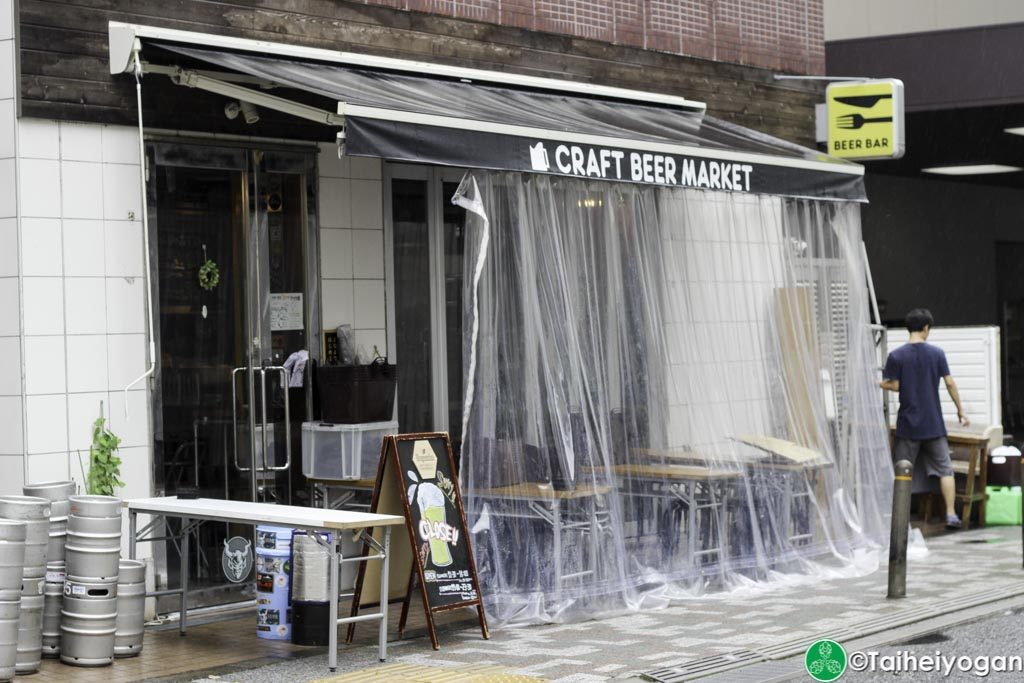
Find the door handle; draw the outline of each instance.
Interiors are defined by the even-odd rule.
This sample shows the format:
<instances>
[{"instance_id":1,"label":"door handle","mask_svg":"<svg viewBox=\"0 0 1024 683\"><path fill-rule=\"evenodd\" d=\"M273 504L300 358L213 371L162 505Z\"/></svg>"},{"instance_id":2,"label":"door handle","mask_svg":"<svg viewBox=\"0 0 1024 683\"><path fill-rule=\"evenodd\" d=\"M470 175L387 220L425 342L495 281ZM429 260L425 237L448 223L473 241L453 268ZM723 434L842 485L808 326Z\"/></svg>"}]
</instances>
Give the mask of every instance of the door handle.
<instances>
[{"instance_id":1,"label":"door handle","mask_svg":"<svg viewBox=\"0 0 1024 683\"><path fill-rule=\"evenodd\" d=\"M290 403L287 384L288 376L288 370L282 366L274 366L266 365L257 369L260 374L261 395L260 400L261 420L262 464L255 469L262 472L271 471L286 471L290 469L291 461L290 418ZM266 371L276 372L281 375L284 396L285 418L285 443L286 463L281 466L268 466L268 449L267 434L268 424L266 400ZM251 367L239 367L232 370L231 376L232 390L232 432L234 463L236 470L243 472L251 472L255 467L245 467L240 464L238 458L237 429L237 373L249 371Z\"/></svg>"},{"instance_id":2,"label":"door handle","mask_svg":"<svg viewBox=\"0 0 1024 683\"><path fill-rule=\"evenodd\" d=\"M248 372L249 368L237 368L231 371L231 445L234 452L234 468L241 472L252 472L253 468L249 467L243 467L239 463L239 413L238 404L239 400L238 387L239 382L237 378L240 373Z\"/></svg>"},{"instance_id":3,"label":"door handle","mask_svg":"<svg viewBox=\"0 0 1024 683\"><path fill-rule=\"evenodd\" d=\"M264 434L264 471L286 471L290 469L291 461L290 416L290 405L288 387L288 370L282 366L272 366L268 365L261 368L261 383L264 389L263 394L263 409L262 413ZM280 373L281 379L281 384L284 397L285 448L286 458L285 464L281 466L266 466L266 430L267 426L266 415L265 375L267 371Z\"/></svg>"}]
</instances>

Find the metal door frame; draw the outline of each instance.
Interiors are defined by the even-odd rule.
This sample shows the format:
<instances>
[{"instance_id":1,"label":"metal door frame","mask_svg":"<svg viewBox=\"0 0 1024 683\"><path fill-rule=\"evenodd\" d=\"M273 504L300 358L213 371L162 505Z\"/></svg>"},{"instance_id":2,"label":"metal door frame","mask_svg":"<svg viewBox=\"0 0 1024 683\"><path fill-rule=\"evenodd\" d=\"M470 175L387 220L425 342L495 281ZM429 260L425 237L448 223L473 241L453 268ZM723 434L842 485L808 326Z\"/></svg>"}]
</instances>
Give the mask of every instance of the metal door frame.
<instances>
[{"instance_id":1,"label":"metal door frame","mask_svg":"<svg viewBox=\"0 0 1024 683\"><path fill-rule=\"evenodd\" d=\"M250 281L253 274L250 269L249 244L257 209L251 190L254 181L253 152L301 155L309 161L305 173L305 190L302 196L305 228L302 232L305 269L305 291L304 312L307 345L311 360L320 358L322 343L322 321L320 311L319 231L317 205L317 146L297 141L294 145L275 142L262 144L257 140L240 141L155 134L146 136L146 200L149 213L150 251L154 301L159 301L159 266L158 253L159 215L156 182L150 182L156 166L156 148L185 148L209 153L209 162L181 163L180 168L205 168L238 172L242 175L243 243L245 247L243 288L245 340L249 396L255 396L258 374L260 384L265 386L267 373L288 377L284 367L252 362L263 342L254 346L252 296L257 289L268 306L269 281L265 288L258 283L254 287ZM163 404L160 383L160 360L150 390L150 407L153 429L152 439L162 432ZM163 467L154 463L149 481L156 496L166 492ZM241 151L245 160L240 169L218 163L217 152L236 156ZM161 332L159 315L154 315L154 340L157 359L161 358ZM254 467L257 458L256 439L250 436L249 468ZM312 386L307 381L305 395L308 414L312 406ZM250 483L251 500L257 500L257 477L251 476ZM256 411L250 409L249 435L255 435ZM270 329L263 333L261 320L256 327L269 346ZM290 449L290 425L286 419L286 448ZM232 382L235 391L237 367L225 381ZM268 239L264 239L263 250L267 251ZM290 499L291 487L289 483L286 493ZM289 467L298 459L293 454ZM237 428L233 439L237 447ZM263 412L266 411L264 391Z\"/></svg>"},{"instance_id":2,"label":"metal door frame","mask_svg":"<svg viewBox=\"0 0 1024 683\"><path fill-rule=\"evenodd\" d=\"M459 183L466 171L462 169L433 166L390 163L385 162L383 172L385 269L387 341L390 357L397 348L395 311L396 301L394 263L394 227L392 209L392 181L396 179L425 181L427 188L427 219L430 271L432 415L434 431L449 431L449 397L447 355L444 257L445 259L443 186L445 182ZM397 357L388 362L402 362Z\"/></svg>"}]
</instances>

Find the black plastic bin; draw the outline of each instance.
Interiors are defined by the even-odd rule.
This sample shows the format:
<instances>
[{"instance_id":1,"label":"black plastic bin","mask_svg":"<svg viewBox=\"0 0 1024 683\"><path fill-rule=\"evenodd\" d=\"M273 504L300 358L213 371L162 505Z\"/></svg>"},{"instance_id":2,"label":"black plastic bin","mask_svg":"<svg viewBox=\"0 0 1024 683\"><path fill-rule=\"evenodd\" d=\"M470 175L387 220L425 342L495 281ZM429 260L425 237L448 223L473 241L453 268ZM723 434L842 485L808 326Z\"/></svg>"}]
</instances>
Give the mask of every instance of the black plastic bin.
<instances>
[{"instance_id":1,"label":"black plastic bin","mask_svg":"<svg viewBox=\"0 0 1024 683\"><path fill-rule=\"evenodd\" d=\"M295 600L292 606L292 631L291 642L296 645L313 646L326 646L329 642L329 602L301 601Z\"/></svg>"},{"instance_id":2,"label":"black plastic bin","mask_svg":"<svg viewBox=\"0 0 1024 683\"><path fill-rule=\"evenodd\" d=\"M397 366L381 363L359 366L318 366L316 370L322 421L329 423L350 424L387 421L392 418L397 374Z\"/></svg>"}]
</instances>

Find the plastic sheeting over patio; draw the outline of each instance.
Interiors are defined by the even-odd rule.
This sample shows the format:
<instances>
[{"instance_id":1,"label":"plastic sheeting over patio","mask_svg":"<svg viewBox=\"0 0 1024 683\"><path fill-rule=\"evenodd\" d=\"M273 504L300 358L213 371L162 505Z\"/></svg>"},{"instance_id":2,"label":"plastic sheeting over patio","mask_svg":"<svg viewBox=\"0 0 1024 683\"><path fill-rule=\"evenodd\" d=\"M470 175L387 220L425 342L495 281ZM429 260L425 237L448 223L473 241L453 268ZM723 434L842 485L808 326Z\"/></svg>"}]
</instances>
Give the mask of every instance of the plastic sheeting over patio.
<instances>
[{"instance_id":1,"label":"plastic sheeting over patio","mask_svg":"<svg viewBox=\"0 0 1024 683\"><path fill-rule=\"evenodd\" d=\"M465 335L466 415L460 475L489 614L499 622L561 621L661 605L667 600L792 575L818 576L852 565L865 549L877 548L888 530L891 472L869 316L857 205L596 182L522 174L476 172L464 182L456 201L471 209L465 272L482 267L478 288L467 278L464 329L479 332Z\"/></svg>"}]
</instances>

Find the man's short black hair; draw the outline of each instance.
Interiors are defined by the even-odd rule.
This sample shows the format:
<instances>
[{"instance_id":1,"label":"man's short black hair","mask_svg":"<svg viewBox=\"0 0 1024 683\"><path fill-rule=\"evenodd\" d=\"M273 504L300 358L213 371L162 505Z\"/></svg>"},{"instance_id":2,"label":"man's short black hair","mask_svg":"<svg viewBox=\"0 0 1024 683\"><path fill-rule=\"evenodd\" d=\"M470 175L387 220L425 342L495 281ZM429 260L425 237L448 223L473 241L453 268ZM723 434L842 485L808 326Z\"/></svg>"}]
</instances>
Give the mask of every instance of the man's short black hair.
<instances>
[{"instance_id":1,"label":"man's short black hair","mask_svg":"<svg viewBox=\"0 0 1024 683\"><path fill-rule=\"evenodd\" d=\"M932 315L928 309L919 308L913 310L908 313L905 319L906 326L909 332L918 332L923 331L926 326L932 326L934 321Z\"/></svg>"}]
</instances>

